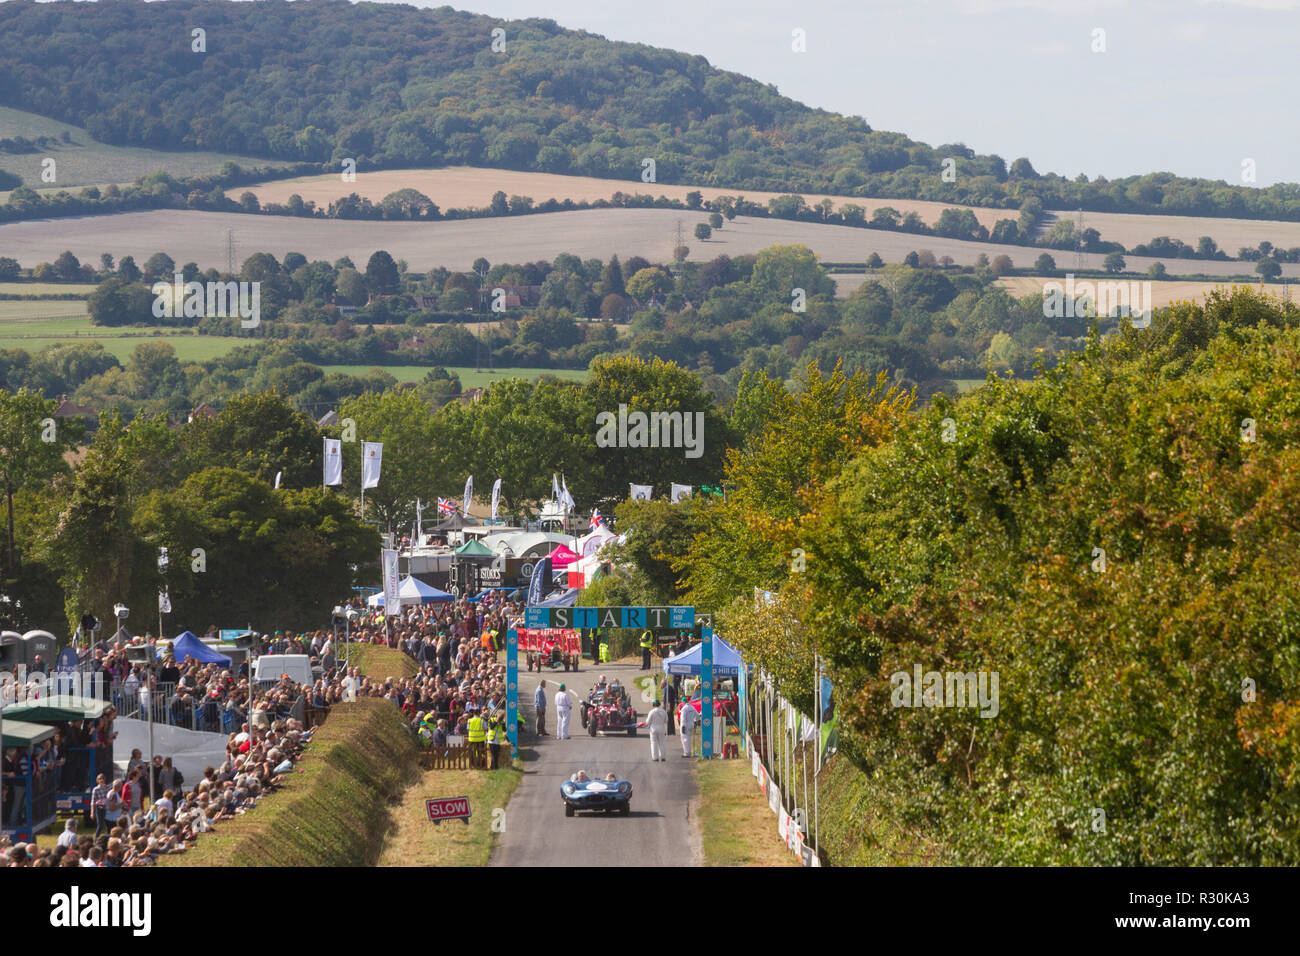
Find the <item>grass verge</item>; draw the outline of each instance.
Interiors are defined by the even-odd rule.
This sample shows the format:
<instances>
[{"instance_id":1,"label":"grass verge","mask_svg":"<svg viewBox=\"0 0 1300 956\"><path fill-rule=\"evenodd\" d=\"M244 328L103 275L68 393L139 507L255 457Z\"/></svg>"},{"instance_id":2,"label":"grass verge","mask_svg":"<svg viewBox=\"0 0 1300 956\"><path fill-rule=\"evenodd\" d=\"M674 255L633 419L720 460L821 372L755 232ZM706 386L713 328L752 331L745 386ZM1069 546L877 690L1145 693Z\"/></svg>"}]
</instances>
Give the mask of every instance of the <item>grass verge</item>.
<instances>
[{"instance_id":1,"label":"grass verge","mask_svg":"<svg viewBox=\"0 0 1300 956\"><path fill-rule=\"evenodd\" d=\"M194 866L355 866L374 864L391 821L390 806L418 772L416 741L403 726L399 713L389 700L365 699L335 707L281 791L264 799L251 813L220 825L215 832L201 836L194 849L182 855L165 857L161 865Z\"/></svg>"},{"instance_id":2,"label":"grass verge","mask_svg":"<svg viewBox=\"0 0 1300 956\"><path fill-rule=\"evenodd\" d=\"M798 861L786 848L777 830L777 821L751 773L749 761L738 759L697 762L700 795L699 812L705 866L798 866Z\"/></svg>"},{"instance_id":3,"label":"grass verge","mask_svg":"<svg viewBox=\"0 0 1300 956\"><path fill-rule=\"evenodd\" d=\"M470 770L425 770L416 782L409 786L393 816L395 826L386 839L378 861L379 866L482 866L487 863L498 832L508 823L507 802L523 775L520 769L505 768L494 771ZM468 824L456 819L435 824L428 820L425 799L467 797L472 811Z\"/></svg>"},{"instance_id":4,"label":"grass verge","mask_svg":"<svg viewBox=\"0 0 1300 956\"><path fill-rule=\"evenodd\" d=\"M389 677L398 678L411 677L418 671L418 664L399 649L373 644L353 644L350 649L350 665L359 668L360 675L381 681Z\"/></svg>"}]
</instances>

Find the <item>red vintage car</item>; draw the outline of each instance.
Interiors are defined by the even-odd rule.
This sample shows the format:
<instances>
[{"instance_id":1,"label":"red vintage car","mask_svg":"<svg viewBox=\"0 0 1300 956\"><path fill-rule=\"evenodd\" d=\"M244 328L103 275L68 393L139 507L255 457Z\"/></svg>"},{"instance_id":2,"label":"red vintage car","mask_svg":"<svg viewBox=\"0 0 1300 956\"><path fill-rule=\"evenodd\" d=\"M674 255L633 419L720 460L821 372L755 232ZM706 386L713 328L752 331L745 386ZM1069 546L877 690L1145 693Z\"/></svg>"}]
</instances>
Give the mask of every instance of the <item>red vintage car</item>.
<instances>
[{"instance_id":1,"label":"red vintage car","mask_svg":"<svg viewBox=\"0 0 1300 956\"><path fill-rule=\"evenodd\" d=\"M628 736L637 736L637 713L632 706L625 689L620 684L612 687L601 689L593 688L588 698L580 703L580 714L582 725L592 737L601 732L609 733L626 732Z\"/></svg>"},{"instance_id":2,"label":"red vintage car","mask_svg":"<svg viewBox=\"0 0 1300 956\"><path fill-rule=\"evenodd\" d=\"M713 692L713 711L716 716L724 716L733 724L738 724L738 699L732 689L727 686ZM702 713L702 698L697 690L695 696L679 705L678 716L679 722L682 708L689 706L693 707L698 715Z\"/></svg>"}]
</instances>

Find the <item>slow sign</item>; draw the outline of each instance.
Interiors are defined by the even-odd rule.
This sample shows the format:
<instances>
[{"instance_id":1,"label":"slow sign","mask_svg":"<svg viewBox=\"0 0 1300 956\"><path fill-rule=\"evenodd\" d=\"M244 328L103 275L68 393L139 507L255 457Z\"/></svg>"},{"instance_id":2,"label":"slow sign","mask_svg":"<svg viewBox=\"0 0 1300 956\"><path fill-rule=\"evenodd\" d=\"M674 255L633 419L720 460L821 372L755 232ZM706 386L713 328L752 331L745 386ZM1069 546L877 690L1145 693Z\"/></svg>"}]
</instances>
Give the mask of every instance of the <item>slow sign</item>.
<instances>
[{"instance_id":1,"label":"slow sign","mask_svg":"<svg viewBox=\"0 0 1300 956\"><path fill-rule=\"evenodd\" d=\"M468 797L458 797L456 798L432 799L426 800L426 807L429 819L436 824L444 820L461 819L467 824L471 814Z\"/></svg>"}]
</instances>

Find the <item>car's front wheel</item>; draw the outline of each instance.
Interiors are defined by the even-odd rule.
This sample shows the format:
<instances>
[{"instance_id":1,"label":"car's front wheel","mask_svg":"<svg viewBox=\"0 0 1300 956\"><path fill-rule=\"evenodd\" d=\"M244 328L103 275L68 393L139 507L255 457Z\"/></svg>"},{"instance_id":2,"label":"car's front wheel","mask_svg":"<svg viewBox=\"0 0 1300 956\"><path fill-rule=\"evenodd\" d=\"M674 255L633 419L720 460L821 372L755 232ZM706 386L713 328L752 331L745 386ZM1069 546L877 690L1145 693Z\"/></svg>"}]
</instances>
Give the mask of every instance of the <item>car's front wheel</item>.
<instances>
[{"instance_id":1,"label":"car's front wheel","mask_svg":"<svg viewBox=\"0 0 1300 956\"><path fill-rule=\"evenodd\" d=\"M622 816L628 816L630 813L630 802L629 802L622 805L619 810L619 814Z\"/></svg>"},{"instance_id":2,"label":"car's front wheel","mask_svg":"<svg viewBox=\"0 0 1300 956\"><path fill-rule=\"evenodd\" d=\"M566 817L573 817L575 814L575 809L572 804L565 803L565 813Z\"/></svg>"}]
</instances>

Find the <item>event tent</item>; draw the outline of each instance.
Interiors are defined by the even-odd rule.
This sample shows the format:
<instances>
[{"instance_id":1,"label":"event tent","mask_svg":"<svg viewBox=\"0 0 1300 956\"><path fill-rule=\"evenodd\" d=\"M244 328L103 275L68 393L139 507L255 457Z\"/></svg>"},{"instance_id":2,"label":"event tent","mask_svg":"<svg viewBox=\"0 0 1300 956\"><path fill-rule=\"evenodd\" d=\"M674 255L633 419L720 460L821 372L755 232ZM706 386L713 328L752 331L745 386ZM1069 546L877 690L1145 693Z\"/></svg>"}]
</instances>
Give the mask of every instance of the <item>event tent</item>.
<instances>
[{"instance_id":1,"label":"event tent","mask_svg":"<svg viewBox=\"0 0 1300 956\"><path fill-rule=\"evenodd\" d=\"M713 638L713 655L712 669L715 677L737 677L743 662L738 652L716 634ZM667 675L691 675L696 676L700 675L702 653L704 645L700 642L681 654L664 659L663 670Z\"/></svg>"},{"instance_id":2,"label":"event tent","mask_svg":"<svg viewBox=\"0 0 1300 956\"><path fill-rule=\"evenodd\" d=\"M436 588L409 575L399 582L399 602L401 606L407 606L432 603L444 603L454 601L454 596ZM368 605L382 607L385 602L385 597L382 591L370 596L367 600Z\"/></svg>"},{"instance_id":3,"label":"event tent","mask_svg":"<svg viewBox=\"0 0 1300 956\"><path fill-rule=\"evenodd\" d=\"M552 560L553 567L558 568L567 566L580 558L581 556L565 545L560 543L548 555Z\"/></svg>"},{"instance_id":4,"label":"event tent","mask_svg":"<svg viewBox=\"0 0 1300 956\"><path fill-rule=\"evenodd\" d=\"M497 554L492 550L485 546L477 539L471 538L452 552L459 557L482 558L494 558Z\"/></svg>"},{"instance_id":5,"label":"event tent","mask_svg":"<svg viewBox=\"0 0 1300 956\"><path fill-rule=\"evenodd\" d=\"M195 635L191 631L186 630L172 641L172 649L175 660L180 663L188 656L202 663L216 663L228 668L233 665L232 659L205 644Z\"/></svg>"},{"instance_id":6,"label":"event tent","mask_svg":"<svg viewBox=\"0 0 1300 956\"><path fill-rule=\"evenodd\" d=\"M36 723L85 720L98 718L103 714L106 702L93 698L61 695L37 700L11 704L2 709L6 725L11 719Z\"/></svg>"},{"instance_id":7,"label":"event tent","mask_svg":"<svg viewBox=\"0 0 1300 956\"><path fill-rule=\"evenodd\" d=\"M551 597L538 602L532 607L571 607L575 606L577 597L581 590L580 588L572 588L559 593Z\"/></svg>"},{"instance_id":8,"label":"event tent","mask_svg":"<svg viewBox=\"0 0 1300 956\"><path fill-rule=\"evenodd\" d=\"M585 557L593 555L607 542L620 539L620 536L611 531L605 525L601 525L578 540L578 552Z\"/></svg>"}]
</instances>

